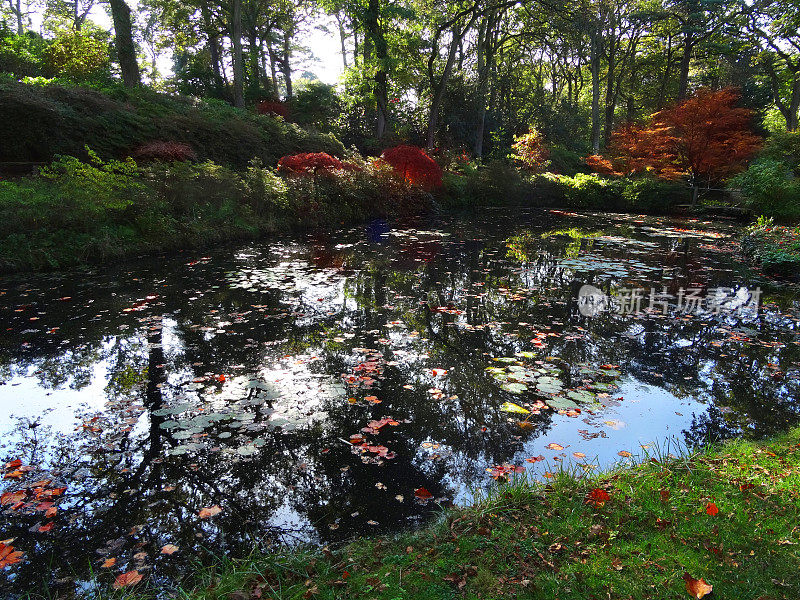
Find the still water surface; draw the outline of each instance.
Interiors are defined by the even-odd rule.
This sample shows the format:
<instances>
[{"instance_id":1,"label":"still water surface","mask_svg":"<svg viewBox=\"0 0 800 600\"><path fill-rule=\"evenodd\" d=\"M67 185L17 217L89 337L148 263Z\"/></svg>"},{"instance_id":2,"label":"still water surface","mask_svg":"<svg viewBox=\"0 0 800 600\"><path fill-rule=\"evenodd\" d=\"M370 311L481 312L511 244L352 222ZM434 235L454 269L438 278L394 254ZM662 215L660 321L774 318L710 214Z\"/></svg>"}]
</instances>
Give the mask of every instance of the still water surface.
<instances>
[{"instance_id":1,"label":"still water surface","mask_svg":"<svg viewBox=\"0 0 800 600\"><path fill-rule=\"evenodd\" d=\"M25 553L23 561L0 574L3 592L80 589L93 571L104 583L133 568L169 583L194 560L209 560L209 553L243 554L256 543L304 541L327 544L361 533L396 531L422 522L440 504L469 502L473 491L514 470L543 481L560 466L588 472L648 451L677 452L712 438L769 435L799 421L800 307L791 290L772 287L736 257L735 225L618 215L496 210L473 216L396 224L379 223L331 234L229 247L77 273L0 279L0 458L33 468L3 480L4 501L0 534ZM678 288L764 289L759 311L680 313L673 301L666 313L580 315L575 293L586 282L610 292L642 287L646 309L651 288L677 295ZM202 520L199 511L217 507L220 513ZM160 553L167 544L179 547L172 555Z\"/></svg>"}]
</instances>

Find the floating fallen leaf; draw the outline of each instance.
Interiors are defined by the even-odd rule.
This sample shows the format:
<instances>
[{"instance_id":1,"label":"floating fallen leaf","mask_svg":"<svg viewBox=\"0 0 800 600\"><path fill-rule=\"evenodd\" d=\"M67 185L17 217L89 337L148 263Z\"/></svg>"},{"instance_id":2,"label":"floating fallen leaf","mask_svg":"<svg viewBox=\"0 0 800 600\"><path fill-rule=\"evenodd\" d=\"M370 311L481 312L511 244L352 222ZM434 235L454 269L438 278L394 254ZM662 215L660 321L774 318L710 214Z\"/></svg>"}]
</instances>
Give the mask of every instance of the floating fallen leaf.
<instances>
[{"instance_id":1,"label":"floating fallen leaf","mask_svg":"<svg viewBox=\"0 0 800 600\"><path fill-rule=\"evenodd\" d=\"M438 368L433 368L431 371L434 377L443 376L447 375L447 371L446 369Z\"/></svg>"},{"instance_id":2,"label":"floating fallen leaf","mask_svg":"<svg viewBox=\"0 0 800 600\"><path fill-rule=\"evenodd\" d=\"M14 539L9 539L0 542L0 568L4 568L20 562L25 552L15 550L11 543Z\"/></svg>"},{"instance_id":3,"label":"floating fallen leaf","mask_svg":"<svg viewBox=\"0 0 800 600\"><path fill-rule=\"evenodd\" d=\"M113 567L116 564L117 558L113 557L112 558L108 558L103 562L102 567L107 568Z\"/></svg>"},{"instance_id":4,"label":"floating fallen leaf","mask_svg":"<svg viewBox=\"0 0 800 600\"><path fill-rule=\"evenodd\" d=\"M713 586L709 585L704 579L694 579L687 571L684 575L686 591L694 598L700 600L705 596L712 592Z\"/></svg>"},{"instance_id":5,"label":"floating fallen leaf","mask_svg":"<svg viewBox=\"0 0 800 600\"><path fill-rule=\"evenodd\" d=\"M547 449L559 451L564 449L565 448L561 445L557 443L551 443L546 446Z\"/></svg>"},{"instance_id":6,"label":"floating fallen leaf","mask_svg":"<svg viewBox=\"0 0 800 600\"><path fill-rule=\"evenodd\" d=\"M133 570L119 575L115 580L112 587L115 589L121 589L121 588L135 585L142 580L142 576L137 570Z\"/></svg>"},{"instance_id":7,"label":"floating fallen leaf","mask_svg":"<svg viewBox=\"0 0 800 600\"><path fill-rule=\"evenodd\" d=\"M618 455L622 457L631 457L632 455L629 451L623 450L622 450L618 452Z\"/></svg>"},{"instance_id":8,"label":"floating fallen leaf","mask_svg":"<svg viewBox=\"0 0 800 600\"><path fill-rule=\"evenodd\" d=\"M203 508L199 511L198 516L202 519L210 518L220 513L222 509L219 505L215 505L207 508Z\"/></svg>"},{"instance_id":9,"label":"floating fallen leaf","mask_svg":"<svg viewBox=\"0 0 800 600\"><path fill-rule=\"evenodd\" d=\"M586 456L584 453L580 452L573 452L573 457L580 459L586 458Z\"/></svg>"},{"instance_id":10,"label":"floating fallen leaf","mask_svg":"<svg viewBox=\"0 0 800 600\"><path fill-rule=\"evenodd\" d=\"M528 414L531 412L523 407L511 402L505 402L501 405L500 410L507 412L521 414Z\"/></svg>"},{"instance_id":11,"label":"floating fallen leaf","mask_svg":"<svg viewBox=\"0 0 800 600\"><path fill-rule=\"evenodd\" d=\"M172 544L167 544L163 546L161 550L161 554L171 555L178 551L179 547Z\"/></svg>"},{"instance_id":12,"label":"floating fallen leaf","mask_svg":"<svg viewBox=\"0 0 800 600\"><path fill-rule=\"evenodd\" d=\"M429 500L433 497L432 493L425 488L422 487L415 490L414 494L417 499L425 501Z\"/></svg>"}]
</instances>

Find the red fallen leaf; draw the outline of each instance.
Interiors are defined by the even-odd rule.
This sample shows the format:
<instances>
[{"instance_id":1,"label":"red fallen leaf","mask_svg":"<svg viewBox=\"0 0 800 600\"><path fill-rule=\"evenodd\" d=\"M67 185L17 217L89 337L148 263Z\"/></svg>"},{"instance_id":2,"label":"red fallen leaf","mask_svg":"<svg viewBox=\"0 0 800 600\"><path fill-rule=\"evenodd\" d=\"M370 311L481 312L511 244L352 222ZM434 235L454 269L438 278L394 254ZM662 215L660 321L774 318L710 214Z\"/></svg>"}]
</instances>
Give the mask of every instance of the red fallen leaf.
<instances>
[{"instance_id":1,"label":"red fallen leaf","mask_svg":"<svg viewBox=\"0 0 800 600\"><path fill-rule=\"evenodd\" d=\"M351 435L349 440L351 444L360 444L364 442L364 438L362 435L358 434L353 434L355 435Z\"/></svg>"},{"instance_id":2,"label":"red fallen leaf","mask_svg":"<svg viewBox=\"0 0 800 600\"><path fill-rule=\"evenodd\" d=\"M711 502L706 505L706 513L711 516L716 516L719 512L719 510L715 503Z\"/></svg>"},{"instance_id":3,"label":"red fallen leaf","mask_svg":"<svg viewBox=\"0 0 800 600\"><path fill-rule=\"evenodd\" d=\"M142 580L142 576L137 570L133 570L119 575L115 580L112 587L116 590L125 587L132 586L138 583Z\"/></svg>"},{"instance_id":4,"label":"red fallen leaf","mask_svg":"<svg viewBox=\"0 0 800 600\"><path fill-rule=\"evenodd\" d=\"M222 374L217 377L217 381L223 383L226 381L225 375L223 374Z\"/></svg>"},{"instance_id":5,"label":"red fallen leaf","mask_svg":"<svg viewBox=\"0 0 800 600\"><path fill-rule=\"evenodd\" d=\"M20 562L25 552L13 550L15 548L11 545L12 539L8 539L0 542L0 568L4 568Z\"/></svg>"},{"instance_id":6,"label":"red fallen leaf","mask_svg":"<svg viewBox=\"0 0 800 600\"><path fill-rule=\"evenodd\" d=\"M630 457L632 456L631 452L624 450L622 450L617 453L617 454L622 457Z\"/></svg>"},{"instance_id":7,"label":"red fallen leaf","mask_svg":"<svg viewBox=\"0 0 800 600\"><path fill-rule=\"evenodd\" d=\"M544 459L546 458L542 455L528 458L526 458L525 461L530 463L534 463L542 461L546 460Z\"/></svg>"},{"instance_id":8,"label":"red fallen leaf","mask_svg":"<svg viewBox=\"0 0 800 600\"><path fill-rule=\"evenodd\" d=\"M201 509L198 514L199 518L203 519L212 517L222 512L222 508L218 505L214 505L214 506Z\"/></svg>"},{"instance_id":9,"label":"red fallen leaf","mask_svg":"<svg viewBox=\"0 0 800 600\"><path fill-rule=\"evenodd\" d=\"M35 506L35 510L38 511L46 511L50 510L54 506L53 502L41 502Z\"/></svg>"},{"instance_id":10,"label":"red fallen leaf","mask_svg":"<svg viewBox=\"0 0 800 600\"><path fill-rule=\"evenodd\" d=\"M375 396L367 396L363 399L369 403L376 404L383 402L380 400Z\"/></svg>"},{"instance_id":11,"label":"red fallen leaf","mask_svg":"<svg viewBox=\"0 0 800 600\"><path fill-rule=\"evenodd\" d=\"M605 365L600 365L600 368L603 369L615 369L619 368L619 365L609 364L603 364Z\"/></svg>"},{"instance_id":12,"label":"red fallen leaf","mask_svg":"<svg viewBox=\"0 0 800 600\"><path fill-rule=\"evenodd\" d=\"M422 487L415 490L414 494L416 498L427 501L433 498L433 494L425 488Z\"/></svg>"},{"instance_id":13,"label":"red fallen leaf","mask_svg":"<svg viewBox=\"0 0 800 600\"><path fill-rule=\"evenodd\" d=\"M712 592L713 586L709 585L704 579L695 580L688 572L683 576L687 593L698 600L700 600L705 596Z\"/></svg>"},{"instance_id":14,"label":"red fallen leaf","mask_svg":"<svg viewBox=\"0 0 800 600\"><path fill-rule=\"evenodd\" d=\"M662 489L658 492L660 493L661 500L662 502L666 502L670 499L670 494L669 490L663 489Z\"/></svg>"},{"instance_id":15,"label":"red fallen leaf","mask_svg":"<svg viewBox=\"0 0 800 600\"><path fill-rule=\"evenodd\" d=\"M19 479L23 477L24 475L24 471L20 470L14 470L4 475L4 479Z\"/></svg>"},{"instance_id":16,"label":"red fallen leaf","mask_svg":"<svg viewBox=\"0 0 800 600\"><path fill-rule=\"evenodd\" d=\"M50 522L44 525L43 525L38 528L38 531L44 533L48 532L53 529L54 525L54 522Z\"/></svg>"},{"instance_id":17,"label":"red fallen leaf","mask_svg":"<svg viewBox=\"0 0 800 600\"><path fill-rule=\"evenodd\" d=\"M600 488L595 488L588 493L586 499L586 504L592 504L598 507L604 506L605 502L610 500L609 494L604 490Z\"/></svg>"},{"instance_id":18,"label":"red fallen leaf","mask_svg":"<svg viewBox=\"0 0 800 600\"><path fill-rule=\"evenodd\" d=\"M22 465L22 463L21 459L15 459L5 464L5 470L11 470L16 469Z\"/></svg>"},{"instance_id":19,"label":"red fallen leaf","mask_svg":"<svg viewBox=\"0 0 800 600\"><path fill-rule=\"evenodd\" d=\"M448 371L446 369L438 368L433 368L431 371L434 377L442 376L446 375Z\"/></svg>"},{"instance_id":20,"label":"red fallen leaf","mask_svg":"<svg viewBox=\"0 0 800 600\"><path fill-rule=\"evenodd\" d=\"M112 558L108 558L103 562L102 567L107 568L113 567L116 563L117 559L114 557Z\"/></svg>"}]
</instances>

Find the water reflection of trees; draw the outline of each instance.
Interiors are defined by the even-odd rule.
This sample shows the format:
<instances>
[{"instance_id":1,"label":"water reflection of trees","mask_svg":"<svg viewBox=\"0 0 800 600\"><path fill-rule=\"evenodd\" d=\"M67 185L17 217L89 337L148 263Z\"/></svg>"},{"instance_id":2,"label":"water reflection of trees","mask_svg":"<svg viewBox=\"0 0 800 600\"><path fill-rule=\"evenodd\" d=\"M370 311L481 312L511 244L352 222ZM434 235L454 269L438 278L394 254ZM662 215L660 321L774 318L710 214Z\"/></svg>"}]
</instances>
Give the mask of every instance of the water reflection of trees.
<instances>
[{"instance_id":1,"label":"water reflection of trees","mask_svg":"<svg viewBox=\"0 0 800 600\"><path fill-rule=\"evenodd\" d=\"M55 565L50 581L80 575L105 552L129 557L146 547L165 578L179 562L154 557L166 542L180 546L184 557L204 554L204 548L236 552L258 540L279 535L282 515L293 514L325 542L344 538L374 520L376 532L418 519L429 509L413 501L413 489L424 486L438 496L452 496L448 481L467 486L484 481L483 466L509 461L524 441L548 431L553 413L532 417L533 430L520 430L496 407L513 396L501 392L483 371L490 359L528 349L536 331L548 331L546 352L568 363L621 364L626 374L674 393L712 402L716 408L696 417L685 437L692 443L745 430L760 435L779 430L798 417L796 380L787 378L798 359L798 350L780 317L767 312L753 325L761 339L782 340L783 347L731 341L716 320L606 317L587 319L575 312L570 292L576 274L560 266L557 261L593 239L560 236L544 240L539 236L536 248L526 247L523 263L510 262L496 243L436 239L402 240L403 251L358 245L333 252L320 241L291 255L329 273L328 295L318 303L315 290L239 289L225 284L227 274L280 261L256 249L243 257L232 254L190 267L173 262L151 271L131 269L113 287L100 277L91 286L62 280L51 291L28 292L23 313L10 313L9 325L20 337L6 335L1 357L4 372L20 374L34 370L43 388L87 386L97 363L104 363L109 383L105 392L120 408L103 412L103 434L52 436L51 468L71 483L57 529L26 547L30 560L17 569L14 586L40 585L42 564ZM313 354L322 359L309 366L310 373L336 378L353 366L352 346L382 348L387 361L397 358L378 341L389 334L388 321L400 321L421 335L402 342L410 358L388 367L378 393L382 404L366 406L331 397L325 403L326 421L297 431L266 436L266 444L253 458L234 461L211 450L180 456L167 456L179 443L159 425L166 419L152 413L182 396L180 383L211 374L256 373L284 355ZM365 463L343 441L370 421L386 415L408 421L373 438L397 454L381 464ZM652 259L666 258L686 282L709 276L693 245L669 242ZM6 519L7 535L26 539L39 517L16 516ZM432 364L450 369L442 388L447 400L432 399L427 390L434 384L427 370ZM199 522L196 511L217 503L226 509L212 522ZM440 444L440 457L432 461L420 448L426 440ZM333 343L334 333L348 330L359 334L351 344ZM122 312L141 302L142 290L159 294L133 312ZM126 421L141 411L144 415L130 432ZM24 445L31 441L31 431L19 433ZM73 297L70 301L52 301L53 294Z\"/></svg>"}]
</instances>

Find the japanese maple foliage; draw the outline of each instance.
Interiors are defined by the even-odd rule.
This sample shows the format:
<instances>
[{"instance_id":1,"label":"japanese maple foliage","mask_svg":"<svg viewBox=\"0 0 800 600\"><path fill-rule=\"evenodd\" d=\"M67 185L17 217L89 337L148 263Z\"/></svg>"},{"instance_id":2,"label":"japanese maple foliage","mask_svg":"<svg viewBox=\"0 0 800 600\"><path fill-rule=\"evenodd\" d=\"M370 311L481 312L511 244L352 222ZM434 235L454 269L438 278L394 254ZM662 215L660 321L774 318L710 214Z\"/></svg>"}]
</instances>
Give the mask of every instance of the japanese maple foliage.
<instances>
[{"instance_id":1,"label":"japanese maple foliage","mask_svg":"<svg viewBox=\"0 0 800 600\"><path fill-rule=\"evenodd\" d=\"M761 138L752 132L750 125L753 111L735 106L741 96L735 88L718 90L700 89L688 100L654 114L649 125L645 127L626 125L612 135L612 152L625 172L631 173L650 171L663 178L689 177L694 184L716 182L743 169L746 162L761 145Z\"/></svg>"},{"instance_id":2,"label":"japanese maple foliage","mask_svg":"<svg viewBox=\"0 0 800 600\"><path fill-rule=\"evenodd\" d=\"M281 158L278 163L278 171L282 173L295 175L312 174L316 174L320 172L328 172L336 170L341 170L345 168L344 164L337 158L323 152L317 153L304 153L293 155L288 155Z\"/></svg>"},{"instance_id":3,"label":"japanese maple foliage","mask_svg":"<svg viewBox=\"0 0 800 600\"><path fill-rule=\"evenodd\" d=\"M544 167L550 155L550 151L545 145L543 138L536 129L531 128L528 133L514 138L514 143L512 147L514 151L513 158L519 161L527 168L531 170L539 170Z\"/></svg>"},{"instance_id":4,"label":"japanese maple foliage","mask_svg":"<svg viewBox=\"0 0 800 600\"><path fill-rule=\"evenodd\" d=\"M288 106L283 102L271 100L265 100L260 102L256 106L256 111L260 114L264 115L279 116L288 120L290 115Z\"/></svg>"},{"instance_id":5,"label":"japanese maple foliage","mask_svg":"<svg viewBox=\"0 0 800 600\"><path fill-rule=\"evenodd\" d=\"M409 145L402 145L385 150L381 156L382 160L388 164L409 183L420 186L427 190L432 190L442 186L442 170L436 162L421 148Z\"/></svg>"}]
</instances>

